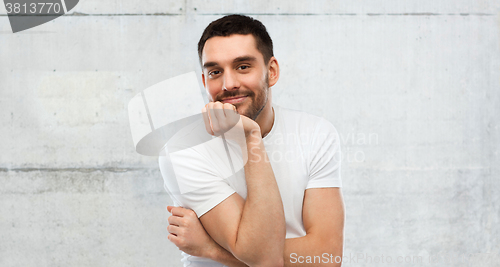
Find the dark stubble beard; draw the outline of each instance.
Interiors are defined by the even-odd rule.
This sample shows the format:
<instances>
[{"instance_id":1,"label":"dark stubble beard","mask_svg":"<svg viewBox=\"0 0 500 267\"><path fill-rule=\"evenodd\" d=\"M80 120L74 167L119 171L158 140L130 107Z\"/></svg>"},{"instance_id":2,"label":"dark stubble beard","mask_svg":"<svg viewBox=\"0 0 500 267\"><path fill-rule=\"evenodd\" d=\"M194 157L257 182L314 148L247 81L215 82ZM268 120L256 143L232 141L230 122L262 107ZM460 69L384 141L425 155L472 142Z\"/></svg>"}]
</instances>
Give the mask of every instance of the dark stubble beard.
<instances>
[{"instance_id":1,"label":"dark stubble beard","mask_svg":"<svg viewBox=\"0 0 500 267\"><path fill-rule=\"evenodd\" d=\"M268 82L269 80L268 73L266 73L264 84L262 86L259 94L254 96L252 100L253 100L247 112L246 113L248 114L241 114L250 118L255 121L256 119L260 114L266 105L268 101L268 97L269 91Z\"/></svg>"}]
</instances>

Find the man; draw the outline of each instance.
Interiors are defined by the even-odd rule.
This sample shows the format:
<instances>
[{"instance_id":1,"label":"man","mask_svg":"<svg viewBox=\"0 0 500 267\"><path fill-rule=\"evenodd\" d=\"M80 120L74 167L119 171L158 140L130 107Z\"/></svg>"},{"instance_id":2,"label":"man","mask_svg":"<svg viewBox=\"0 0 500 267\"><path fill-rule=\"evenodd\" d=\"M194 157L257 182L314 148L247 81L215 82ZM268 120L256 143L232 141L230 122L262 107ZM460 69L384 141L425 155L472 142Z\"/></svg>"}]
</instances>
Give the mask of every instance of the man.
<instances>
[{"instance_id":1,"label":"man","mask_svg":"<svg viewBox=\"0 0 500 267\"><path fill-rule=\"evenodd\" d=\"M172 214L168 219L169 240L184 252L184 266L340 266L343 249L344 208L340 188L340 140L334 127L322 118L273 105L271 88L279 80L279 67L277 59L273 55L272 41L262 23L246 16L230 15L213 22L206 28L198 44L198 51L203 71L202 77L210 102L203 108L204 130L216 137L237 126L244 133L243 142L238 143L242 151L248 151L244 168L227 179L221 179L223 171L220 162L224 158L206 148L189 150L175 160L167 157L160 157L160 168L165 181L165 187L176 204L183 207L167 207ZM193 185L203 184L199 190L184 190L176 195L172 193L177 185L174 180ZM176 179L166 175L166 166L174 161L185 167L185 171L176 172ZM239 127L233 122L236 115ZM192 131L201 131L195 126Z\"/></svg>"}]
</instances>

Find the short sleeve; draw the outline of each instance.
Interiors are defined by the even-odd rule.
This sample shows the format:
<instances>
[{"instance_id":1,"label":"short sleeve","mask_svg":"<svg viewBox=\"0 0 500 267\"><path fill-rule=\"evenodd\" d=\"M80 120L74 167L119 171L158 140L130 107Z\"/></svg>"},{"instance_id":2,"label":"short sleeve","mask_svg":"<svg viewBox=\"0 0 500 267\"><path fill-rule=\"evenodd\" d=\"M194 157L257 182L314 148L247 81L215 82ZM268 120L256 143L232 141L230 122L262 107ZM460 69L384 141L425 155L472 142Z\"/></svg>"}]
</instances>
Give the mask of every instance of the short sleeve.
<instances>
[{"instance_id":1,"label":"short sleeve","mask_svg":"<svg viewBox=\"0 0 500 267\"><path fill-rule=\"evenodd\" d=\"M200 155L191 150L187 149L182 153L174 155L167 153L159 158L159 165L162 176L164 180L164 185L167 192L172 199L177 205L194 210L199 218L200 217L223 201L236 191L228 184L227 179L222 179L218 174L214 172L209 163Z\"/></svg>"},{"instance_id":2,"label":"short sleeve","mask_svg":"<svg viewBox=\"0 0 500 267\"><path fill-rule=\"evenodd\" d=\"M333 125L325 119L321 119L316 126L308 152L307 156L309 169L309 180L306 189L313 188L338 187L342 187L341 178L341 162L340 139L338 133Z\"/></svg>"}]
</instances>

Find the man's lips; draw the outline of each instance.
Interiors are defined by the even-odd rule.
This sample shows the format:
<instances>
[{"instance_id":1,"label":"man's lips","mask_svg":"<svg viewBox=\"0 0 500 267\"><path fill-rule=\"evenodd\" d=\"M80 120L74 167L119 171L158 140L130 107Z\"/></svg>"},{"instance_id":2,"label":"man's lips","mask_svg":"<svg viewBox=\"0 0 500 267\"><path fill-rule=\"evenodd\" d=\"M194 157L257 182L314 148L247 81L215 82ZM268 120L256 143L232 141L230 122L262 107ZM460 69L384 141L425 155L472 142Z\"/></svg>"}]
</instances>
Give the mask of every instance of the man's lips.
<instances>
[{"instance_id":1,"label":"man's lips","mask_svg":"<svg viewBox=\"0 0 500 267\"><path fill-rule=\"evenodd\" d=\"M226 103L234 104L242 102L248 97L246 96L239 96L237 97L232 97L221 100L221 102Z\"/></svg>"}]
</instances>

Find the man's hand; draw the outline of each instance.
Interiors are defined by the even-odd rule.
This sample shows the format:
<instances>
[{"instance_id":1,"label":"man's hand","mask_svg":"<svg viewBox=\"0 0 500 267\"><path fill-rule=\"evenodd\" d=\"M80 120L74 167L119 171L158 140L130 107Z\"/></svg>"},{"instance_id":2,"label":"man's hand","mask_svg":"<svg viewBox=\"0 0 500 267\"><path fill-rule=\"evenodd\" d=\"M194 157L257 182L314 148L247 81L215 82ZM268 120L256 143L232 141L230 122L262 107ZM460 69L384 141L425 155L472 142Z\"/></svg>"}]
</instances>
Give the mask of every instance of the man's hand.
<instances>
[{"instance_id":1,"label":"man's hand","mask_svg":"<svg viewBox=\"0 0 500 267\"><path fill-rule=\"evenodd\" d=\"M208 133L215 136L221 136L224 140L237 145L240 149L240 154L243 164L246 164L248 157L247 143L251 140L261 140L261 135L260 126L253 120L245 116L238 114L235 106L228 103L224 103L218 102L210 102L202 109L205 126Z\"/></svg>"},{"instance_id":2,"label":"man's hand","mask_svg":"<svg viewBox=\"0 0 500 267\"><path fill-rule=\"evenodd\" d=\"M226 266L235 267L246 267L247 265L241 262L230 253L215 242L204 229L195 212L192 210L181 207L177 207L167 206L167 210L173 214L168 218L169 224L168 228L170 233L168 239L176 245L181 250L188 254L195 256L207 258L221 263ZM179 233L182 232L182 234L175 234L171 232L171 229ZM181 217L177 215L183 215ZM179 226L180 223L183 226Z\"/></svg>"},{"instance_id":3,"label":"man's hand","mask_svg":"<svg viewBox=\"0 0 500 267\"><path fill-rule=\"evenodd\" d=\"M167 210L173 215L168 218L169 225L167 229L169 233L168 239L173 243L181 250L188 254L195 256L207 258L211 258L212 254L220 247L208 234L200 222L196 214L193 210L177 207L168 206Z\"/></svg>"},{"instance_id":4,"label":"man's hand","mask_svg":"<svg viewBox=\"0 0 500 267\"><path fill-rule=\"evenodd\" d=\"M260 128L258 124L253 120L245 116L238 114L237 110L234 105L227 103L222 103L218 101L208 103L202 110L205 124L207 132L212 135L218 136L225 133L229 131L234 132L239 130L247 136L252 133L260 133Z\"/></svg>"}]
</instances>

